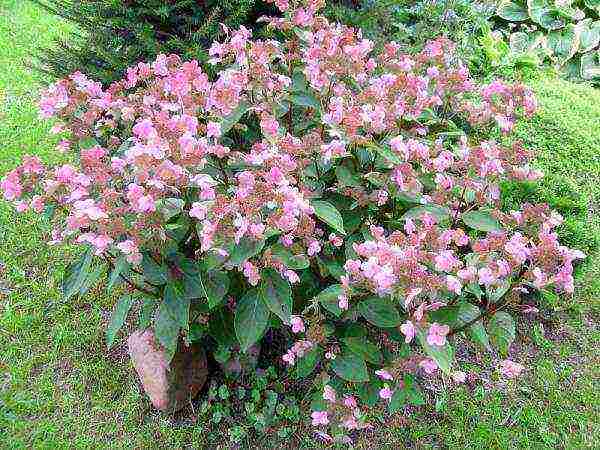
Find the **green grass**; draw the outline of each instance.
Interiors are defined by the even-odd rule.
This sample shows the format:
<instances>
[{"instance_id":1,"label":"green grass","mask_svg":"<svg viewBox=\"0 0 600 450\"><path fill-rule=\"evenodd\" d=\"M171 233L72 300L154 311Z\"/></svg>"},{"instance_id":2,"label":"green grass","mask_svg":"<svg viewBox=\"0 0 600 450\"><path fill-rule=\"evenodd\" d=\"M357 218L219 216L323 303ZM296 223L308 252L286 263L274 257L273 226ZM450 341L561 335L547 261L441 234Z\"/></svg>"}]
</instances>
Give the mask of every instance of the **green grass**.
<instances>
[{"instance_id":1,"label":"green grass","mask_svg":"<svg viewBox=\"0 0 600 450\"><path fill-rule=\"evenodd\" d=\"M57 291L61 273L70 256L70 250L46 245L48 230L31 215L15 215L9 206L0 202L0 420L0 448L170 448L216 446L222 437L207 434L202 423L194 423L193 415L177 421L154 412L141 392L123 347L106 352L103 331L113 300L98 290L78 300L64 302ZM364 435L357 444L363 448L594 448L600 440L600 398L598 345L600 340L598 329L600 286L600 259L594 253L578 271L578 292L574 300L565 299L562 311L548 314L545 320L545 336L529 322L519 322L520 345L515 345L510 357L527 364L527 373L516 383L502 384L492 370L482 369L490 359L472 352L464 358L480 379L459 389L435 385L438 405L421 408L396 419L372 435ZM600 92L589 87L544 77L531 81L541 103L541 112L532 122L518 126L518 136L539 152L538 164L552 176L529 192L513 193L516 198L540 197L554 201L573 224L566 236L570 241L595 252L593 242L600 234ZM22 0L4 0L0 13L0 175L11 169L25 152L37 153L47 162L61 159L53 150L55 142L48 135L49 126L38 119L35 105L40 81L25 65L35 48L60 33L68 32L68 27Z\"/></svg>"}]
</instances>

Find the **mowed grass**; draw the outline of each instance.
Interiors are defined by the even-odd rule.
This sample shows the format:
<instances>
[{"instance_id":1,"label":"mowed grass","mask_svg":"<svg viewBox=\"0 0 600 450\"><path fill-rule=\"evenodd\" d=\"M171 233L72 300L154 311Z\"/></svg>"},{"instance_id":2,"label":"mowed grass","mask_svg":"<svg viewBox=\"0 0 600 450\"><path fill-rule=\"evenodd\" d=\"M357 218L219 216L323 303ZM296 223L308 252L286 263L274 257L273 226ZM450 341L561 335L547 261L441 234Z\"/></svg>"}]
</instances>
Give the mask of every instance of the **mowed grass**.
<instances>
[{"instance_id":1,"label":"mowed grass","mask_svg":"<svg viewBox=\"0 0 600 450\"><path fill-rule=\"evenodd\" d=\"M31 215L16 215L10 206L0 201L0 448L214 448L228 441L216 431L209 435L204 424L195 420L192 412L176 420L154 412L141 392L122 345L109 353L105 348L103 330L114 301L99 289L79 299L64 302L57 291L62 272L73 250L47 246L48 230L42 221ZM425 385L428 395L437 402L395 418L376 432L358 439L357 445L362 448L595 448L600 440L599 319L600 274L598 254L593 253L578 271L578 293L574 299L565 299L558 312L544 312L543 329L526 320L519 323L519 344L514 346L510 358L527 364L528 370L518 382L502 383L495 372L483 368L494 361L470 348L460 359L478 379L459 388L437 384ZM547 197L562 189L584 204L584 210L572 211L567 204L564 212L573 214L573 228L567 238L585 247L600 235L600 93L588 86L543 77L530 82L542 104L540 114L528 124L519 125L518 134L529 147L539 149L538 164L552 175L535 193ZM49 125L38 120L36 105L41 80L26 67L34 49L70 28L23 0L4 0L0 6L0 175L14 167L24 153L36 153L49 163L64 158L54 151L55 139L48 135ZM249 448L283 447L287 443L251 444Z\"/></svg>"}]
</instances>

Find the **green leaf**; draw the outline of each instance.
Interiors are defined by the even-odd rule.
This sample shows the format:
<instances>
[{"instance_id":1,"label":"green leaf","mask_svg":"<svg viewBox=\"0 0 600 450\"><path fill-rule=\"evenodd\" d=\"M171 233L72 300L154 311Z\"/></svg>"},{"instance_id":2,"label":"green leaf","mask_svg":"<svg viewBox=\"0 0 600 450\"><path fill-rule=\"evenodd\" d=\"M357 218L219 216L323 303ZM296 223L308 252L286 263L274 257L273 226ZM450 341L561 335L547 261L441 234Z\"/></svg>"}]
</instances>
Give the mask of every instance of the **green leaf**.
<instances>
[{"instance_id":1,"label":"green leaf","mask_svg":"<svg viewBox=\"0 0 600 450\"><path fill-rule=\"evenodd\" d=\"M553 52L555 58L561 66L571 59L578 51L580 43L580 29L573 24L569 24L564 29L550 32L548 36L547 44L549 49Z\"/></svg>"},{"instance_id":2,"label":"green leaf","mask_svg":"<svg viewBox=\"0 0 600 450\"><path fill-rule=\"evenodd\" d=\"M497 348L501 355L506 356L509 348L511 344L514 340L516 335L516 328L514 320L508 313L501 311L497 311L491 318L488 324L488 330L492 344Z\"/></svg>"},{"instance_id":3,"label":"green leaf","mask_svg":"<svg viewBox=\"0 0 600 450\"><path fill-rule=\"evenodd\" d=\"M265 243L265 239L256 240L248 238L242 238L238 244L233 244L229 249L229 263L236 266L240 265L250 258L257 255L264 247Z\"/></svg>"},{"instance_id":4,"label":"green leaf","mask_svg":"<svg viewBox=\"0 0 600 450\"><path fill-rule=\"evenodd\" d=\"M580 41L579 52L584 53L588 52L596 48L600 43L600 21L591 22L593 20L588 18L580 22L578 26L580 29Z\"/></svg>"},{"instance_id":5,"label":"green leaf","mask_svg":"<svg viewBox=\"0 0 600 450\"><path fill-rule=\"evenodd\" d=\"M364 337L345 337L343 340L349 351L355 354L365 360L373 364L381 364L383 360L383 355L377 346L369 341Z\"/></svg>"},{"instance_id":6,"label":"green leaf","mask_svg":"<svg viewBox=\"0 0 600 450\"><path fill-rule=\"evenodd\" d=\"M249 104L243 101L242 101L229 115L223 118L220 124L221 134L224 135L235 125L250 108Z\"/></svg>"},{"instance_id":7,"label":"green leaf","mask_svg":"<svg viewBox=\"0 0 600 450\"><path fill-rule=\"evenodd\" d=\"M294 255L290 250L279 243L275 243L270 247L273 257L278 259L287 267L293 270L302 270L308 268L310 264L309 259L304 255Z\"/></svg>"},{"instance_id":8,"label":"green leaf","mask_svg":"<svg viewBox=\"0 0 600 450\"><path fill-rule=\"evenodd\" d=\"M359 313L370 323L378 327L385 328L397 327L401 323L399 312L391 302L387 299L373 296L361 301L358 306Z\"/></svg>"},{"instance_id":9,"label":"green leaf","mask_svg":"<svg viewBox=\"0 0 600 450\"><path fill-rule=\"evenodd\" d=\"M79 291L79 295L82 296L88 292L97 282L104 270L104 267L101 265L95 267L93 271L88 273L88 275L84 281Z\"/></svg>"},{"instance_id":10,"label":"green leaf","mask_svg":"<svg viewBox=\"0 0 600 450\"><path fill-rule=\"evenodd\" d=\"M462 214L461 217L464 223L468 226L476 230L487 232L500 231L503 229L498 221L489 211L480 210L478 211L469 211Z\"/></svg>"},{"instance_id":11,"label":"green leaf","mask_svg":"<svg viewBox=\"0 0 600 450\"><path fill-rule=\"evenodd\" d=\"M315 215L324 222L343 235L346 235L343 224L343 219L341 215L337 209L330 203L325 201L317 200L311 201L311 205L315 211Z\"/></svg>"},{"instance_id":12,"label":"green leaf","mask_svg":"<svg viewBox=\"0 0 600 450\"><path fill-rule=\"evenodd\" d=\"M169 356L172 357L177 348L179 333L182 328L187 328L189 321L189 313L190 301L185 295L183 287L178 283L170 283L165 287L163 300L159 305L157 317L154 325L155 335L159 342L167 351Z\"/></svg>"},{"instance_id":13,"label":"green leaf","mask_svg":"<svg viewBox=\"0 0 600 450\"><path fill-rule=\"evenodd\" d=\"M133 297L129 294L121 297L117 302L114 309L106 330L106 341L108 349L111 349L114 343L117 333L122 327L133 304Z\"/></svg>"},{"instance_id":14,"label":"green leaf","mask_svg":"<svg viewBox=\"0 0 600 450\"><path fill-rule=\"evenodd\" d=\"M119 280L123 279L119 276L121 275L125 276L128 272L130 266L125 256L121 256L115 260L113 268L109 275L106 290L107 293L111 292L114 286L118 284Z\"/></svg>"},{"instance_id":15,"label":"green leaf","mask_svg":"<svg viewBox=\"0 0 600 450\"><path fill-rule=\"evenodd\" d=\"M138 324L138 328L143 330L150 327L152 320L156 307L158 300L154 298L148 297L144 297L141 302L139 313Z\"/></svg>"},{"instance_id":16,"label":"green leaf","mask_svg":"<svg viewBox=\"0 0 600 450\"><path fill-rule=\"evenodd\" d=\"M403 161L397 154L393 152L389 145L385 145L381 146L374 144L368 144L369 148L371 148L383 158L393 164L401 164Z\"/></svg>"},{"instance_id":17,"label":"green leaf","mask_svg":"<svg viewBox=\"0 0 600 450\"><path fill-rule=\"evenodd\" d=\"M311 374L314 370L319 360L320 354L321 352L319 347L316 346L307 352L300 358L296 362L295 366L296 378L302 378L306 377Z\"/></svg>"},{"instance_id":18,"label":"green leaf","mask_svg":"<svg viewBox=\"0 0 600 450\"><path fill-rule=\"evenodd\" d=\"M360 186L361 184L360 180L356 174L351 171L346 167L342 165L338 165L335 170L336 177L340 186L343 187L353 187Z\"/></svg>"},{"instance_id":19,"label":"green leaf","mask_svg":"<svg viewBox=\"0 0 600 450\"><path fill-rule=\"evenodd\" d=\"M210 316L209 327L209 334L223 347L233 347L237 342L233 324L234 320L233 314L225 308L220 308Z\"/></svg>"},{"instance_id":20,"label":"green leaf","mask_svg":"<svg viewBox=\"0 0 600 450\"><path fill-rule=\"evenodd\" d=\"M529 16L527 10L523 5L510 1L502 1L498 7L496 12L498 16L505 20L512 22L515 22L527 20Z\"/></svg>"},{"instance_id":21,"label":"green leaf","mask_svg":"<svg viewBox=\"0 0 600 450\"><path fill-rule=\"evenodd\" d=\"M234 320L234 328L242 351L245 352L260 339L267 328L269 316L269 311L264 301L260 300L257 290L251 290L237 303Z\"/></svg>"},{"instance_id":22,"label":"green leaf","mask_svg":"<svg viewBox=\"0 0 600 450\"><path fill-rule=\"evenodd\" d=\"M379 388L380 384L379 381L371 382L361 383L358 388L358 393L362 402L370 407L374 407L380 400L379 395Z\"/></svg>"},{"instance_id":23,"label":"green leaf","mask_svg":"<svg viewBox=\"0 0 600 450\"><path fill-rule=\"evenodd\" d=\"M408 210L401 218L401 219L405 220L409 218L411 219L415 219L419 218L422 214L427 213L431 214L435 217L440 221L446 219L450 217L450 212L448 208L436 205L423 205L414 207Z\"/></svg>"},{"instance_id":24,"label":"green leaf","mask_svg":"<svg viewBox=\"0 0 600 450\"><path fill-rule=\"evenodd\" d=\"M337 317L341 317L342 311L339 307L339 302L338 297L343 293L343 289L340 284L336 284L327 287L316 296L316 300L327 310Z\"/></svg>"},{"instance_id":25,"label":"green leaf","mask_svg":"<svg viewBox=\"0 0 600 450\"><path fill-rule=\"evenodd\" d=\"M547 0L527 0L527 7L531 20L548 30L553 30L561 28L564 26L564 21L558 18L554 8L550 6Z\"/></svg>"},{"instance_id":26,"label":"green leaf","mask_svg":"<svg viewBox=\"0 0 600 450\"><path fill-rule=\"evenodd\" d=\"M426 331L422 329L418 329L417 334L417 339L428 356L435 360L439 368L443 371L445 375L450 375L452 363L454 356L453 348L447 343L443 346L429 345L427 342L427 335Z\"/></svg>"},{"instance_id":27,"label":"green leaf","mask_svg":"<svg viewBox=\"0 0 600 450\"><path fill-rule=\"evenodd\" d=\"M214 270L205 271L200 272L200 281L204 290L204 294L207 299L210 310L214 308L220 304L229 290L230 282L229 275L225 272Z\"/></svg>"},{"instance_id":28,"label":"green leaf","mask_svg":"<svg viewBox=\"0 0 600 450\"><path fill-rule=\"evenodd\" d=\"M277 271L271 268L262 271L259 289L259 294L263 301L270 311L276 315L286 324L290 323L293 304L290 283L281 277Z\"/></svg>"},{"instance_id":29,"label":"green leaf","mask_svg":"<svg viewBox=\"0 0 600 450\"><path fill-rule=\"evenodd\" d=\"M80 292L83 285L88 277L93 255L93 250L89 247L80 258L80 259L68 266L65 273L62 283L62 292L65 300L68 300Z\"/></svg>"},{"instance_id":30,"label":"green leaf","mask_svg":"<svg viewBox=\"0 0 600 450\"><path fill-rule=\"evenodd\" d=\"M587 80L592 80L596 78L600 77L600 51L594 51L588 53L581 56L580 60L579 75L582 79Z\"/></svg>"},{"instance_id":31,"label":"green leaf","mask_svg":"<svg viewBox=\"0 0 600 450\"><path fill-rule=\"evenodd\" d=\"M463 326L480 315L481 311L477 306L467 302L462 302L457 305L457 315L455 325L457 327ZM471 338L478 344L484 348L490 350L491 348L489 339L486 331L483 325L483 321L480 320L468 327L467 330Z\"/></svg>"},{"instance_id":32,"label":"green leaf","mask_svg":"<svg viewBox=\"0 0 600 450\"><path fill-rule=\"evenodd\" d=\"M347 381L354 382L365 382L369 380L366 363L362 358L351 352L346 352L339 355L338 354L331 364L333 370L339 377Z\"/></svg>"},{"instance_id":33,"label":"green leaf","mask_svg":"<svg viewBox=\"0 0 600 450\"><path fill-rule=\"evenodd\" d=\"M296 105L304 107L309 107L320 111L321 106L317 98L307 92L302 93L293 93L289 95L290 102Z\"/></svg>"},{"instance_id":34,"label":"green leaf","mask_svg":"<svg viewBox=\"0 0 600 450\"><path fill-rule=\"evenodd\" d=\"M169 281L168 270L166 266L157 264L152 257L148 254L143 254L141 265L144 276L145 279L154 284L161 285L165 284Z\"/></svg>"},{"instance_id":35,"label":"green leaf","mask_svg":"<svg viewBox=\"0 0 600 450\"><path fill-rule=\"evenodd\" d=\"M388 406L388 410L390 414L393 414L400 410L402 407L406 405L408 397L407 393L407 389L404 387L397 387L392 397Z\"/></svg>"},{"instance_id":36,"label":"green leaf","mask_svg":"<svg viewBox=\"0 0 600 450\"><path fill-rule=\"evenodd\" d=\"M415 380L413 376L409 374L405 374L403 379L405 388L407 393L408 400L412 405L417 406L421 406L425 404L424 396L422 392L416 384Z\"/></svg>"}]
</instances>

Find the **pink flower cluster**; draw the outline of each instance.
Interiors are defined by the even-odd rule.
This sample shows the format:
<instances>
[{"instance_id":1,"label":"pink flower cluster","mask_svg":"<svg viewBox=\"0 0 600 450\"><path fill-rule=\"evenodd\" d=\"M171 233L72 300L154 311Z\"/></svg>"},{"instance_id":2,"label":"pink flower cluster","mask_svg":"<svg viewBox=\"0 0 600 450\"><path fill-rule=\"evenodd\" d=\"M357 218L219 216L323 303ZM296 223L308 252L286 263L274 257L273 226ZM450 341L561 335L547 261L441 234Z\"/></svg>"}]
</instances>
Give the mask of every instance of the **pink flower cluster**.
<instances>
[{"instance_id":1,"label":"pink flower cluster","mask_svg":"<svg viewBox=\"0 0 600 450\"><path fill-rule=\"evenodd\" d=\"M519 211L503 212L500 208L500 183L536 179L543 174L532 166L533 155L518 142L508 147L493 141L448 137L438 131L456 115L478 126L497 126L509 133L518 119L535 111L535 98L526 86L495 81L483 86L475 82L447 39L431 40L420 53L406 54L398 43L388 41L381 51L358 31L318 16L323 0L274 0L285 15L268 21L293 37L283 42L251 39L250 30L227 31L227 39L210 47L211 62L220 69L212 78L194 61L183 61L176 55L162 55L129 68L124 79L105 88L78 72L46 89L40 102L41 116L57 120L54 131L61 134L61 149L73 151L72 163L47 168L36 156L28 156L0 181L3 196L21 212L29 210L37 214L54 207L53 242L68 241L92 246L96 255L110 258L121 256L135 267L148 255L158 261L173 242L198 261L216 256L225 271L238 270L250 286L259 285L264 268L273 268L293 286L300 282L299 266L318 273L317 278L342 285L337 305L345 315L339 320L356 320L355 307L360 300L373 294L400 304L408 316L399 328L408 344L416 338L435 348L446 346L451 330L429 316L468 291L492 292L552 288L569 293L573 291L573 262L585 255L559 244L556 229L563 219L544 205L524 205ZM320 344L327 346L326 359L333 360L341 347L334 337L310 335L297 341L282 358L290 366ZM352 396L340 401L330 388L324 398L331 406L344 406L343 425L348 431L366 426ZM292 316L290 324L293 334L304 333L324 318L316 304ZM483 214L485 228L473 230L467 214ZM314 425L329 425L328 411L316 411L312 417ZM418 366L430 374L439 368L434 360L421 358ZM232 253L239 249L258 249L243 260L233 260ZM338 218L356 213L358 224L345 228ZM393 396L393 388L385 384L378 394L387 401ZM381 369L376 374L385 382L394 381L390 373ZM516 375L518 367L505 363L502 373ZM324 258L344 267L339 270L324 268ZM332 213L341 197L350 205Z\"/></svg>"}]
</instances>

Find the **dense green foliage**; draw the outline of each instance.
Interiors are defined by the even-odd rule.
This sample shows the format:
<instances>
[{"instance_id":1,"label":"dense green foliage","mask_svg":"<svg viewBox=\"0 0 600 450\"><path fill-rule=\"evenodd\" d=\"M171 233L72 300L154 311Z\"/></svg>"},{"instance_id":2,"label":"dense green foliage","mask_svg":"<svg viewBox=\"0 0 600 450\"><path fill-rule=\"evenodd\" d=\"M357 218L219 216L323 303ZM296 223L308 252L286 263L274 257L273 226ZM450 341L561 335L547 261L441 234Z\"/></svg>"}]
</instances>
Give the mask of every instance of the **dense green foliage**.
<instances>
[{"instance_id":1,"label":"dense green foliage","mask_svg":"<svg viewBox=\"0 0 600 450\"><path fill-rule=\"evenodd\" d=\"M504 58L510 56L518 58L525 56L541 62L547 59L567 77L589 80L600 78L600 2L593 0L570 0L559 2L544 0L504 0L499 3L495 16L496 26L506 37L508 44L498 42L498 50Z\"/></svg>"},{"instance_id":2,"label":"dense green foliage","mask_svg":"<svg viewBox=\"0 0 600 450\"><path fill-rule=\"evenodd\" d=\"M255 29L261 25L256 22L258 18L273 11L270 5L260 0L208 0L204 1L190 0L93 0L89 1L71 0L34 0L49 11L78 25L79 32L74 36L55 38L53 43L39 52L41 67L59 79L75 71L81 71L105 83L114 81L123 75L125 68L137 62L151 60L159 53L177 53L186 58L207 59L206 47L215 39L224 35L221 23L235 30L242 24Z\"/></svg>"}]
</instances>

